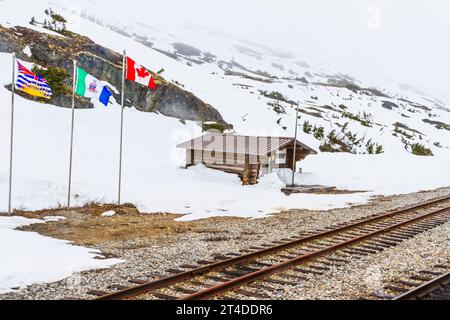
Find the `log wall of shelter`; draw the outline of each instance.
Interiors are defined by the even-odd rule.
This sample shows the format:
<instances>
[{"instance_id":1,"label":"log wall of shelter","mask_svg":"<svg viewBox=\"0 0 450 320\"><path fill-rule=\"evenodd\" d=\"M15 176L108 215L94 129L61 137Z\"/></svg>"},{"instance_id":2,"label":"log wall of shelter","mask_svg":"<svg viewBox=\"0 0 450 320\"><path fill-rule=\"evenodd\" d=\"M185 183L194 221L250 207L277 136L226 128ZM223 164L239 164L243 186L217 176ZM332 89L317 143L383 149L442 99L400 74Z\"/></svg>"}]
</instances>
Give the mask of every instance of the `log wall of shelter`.
<instances>
[{"instance_id":1,"label":"log wall of shelter","mask_svg":"<svg viewBox=\"0 0 450 320\"><path fill-rule=\"evenodd\" d=\"M286 164L280 165L280 168L288 168L292 170L294 169L293 166L293 159L294 151L293 147L286 148L287 152L286 159L287 159ZM296 153L296 162L298 162L304 160L310 153L310 151L305 149L297 148Z\"/></svg>"},{"instance_id":2,"label":"log wall of shelter","mask_svg":"<svg viewBox=\"0 0 450 320\"><path fill-rule=\"evenodd\" d=\"M257 184L259 176L260 170L260 164L249 164L244 166L244 169L243 174L241 178L244 185L253 185Z\"/></svg>"},{"instance_id":3,"label":"log wall of shelter","mask_svg":"<svg viewBox=\"0 0 450 320\"><path fill-rule=\"evenodd\" d=\"M246 163L253 164L267 164L270 159L269 156L263 156L249 155L233 153L215 152L200 150L186 150L186 162L187 166L190 166L202 163L208 165L224 165L241 167L243 168Z\"/></svg>"},{"instance_id":4,"label":"log wall of shelter","mask_svg":"<svg viewBox=\"0 0 450 320\"><path fill-rule=\"evenodd\" d=\"M266 173L270 173L275 168L289 168L293 171L294 143L285 146L281 149L273 152L267 155L252 155L233 152L213 151L197 149L199 150L186 149L186 165L187 167L199 164L203 164L208 167L230 173L238 174L242 180L243 184L256 184L261 173L261 169ZM295 161L297 162L306 158L312 152L301 145L297 145ZM286 150L285 163L276 163L277 151Z\"/></svg>"},{"instance_id":5,"label":"log wall of shelter","mask_svg":"<svg viewBox=\"0 0 450 320\"><path fill-rule=\"evenodd\" d=\"M267 156L263 156L249 155L233 153L215 152L200 150L186 150L186 161L187 167L199 164L203 164L208 167L230 173L238 174L240 177L244 185L257 184L260 173L260 167L261 163L268 163L271 159Z\"/></svg>"}]
</instances>

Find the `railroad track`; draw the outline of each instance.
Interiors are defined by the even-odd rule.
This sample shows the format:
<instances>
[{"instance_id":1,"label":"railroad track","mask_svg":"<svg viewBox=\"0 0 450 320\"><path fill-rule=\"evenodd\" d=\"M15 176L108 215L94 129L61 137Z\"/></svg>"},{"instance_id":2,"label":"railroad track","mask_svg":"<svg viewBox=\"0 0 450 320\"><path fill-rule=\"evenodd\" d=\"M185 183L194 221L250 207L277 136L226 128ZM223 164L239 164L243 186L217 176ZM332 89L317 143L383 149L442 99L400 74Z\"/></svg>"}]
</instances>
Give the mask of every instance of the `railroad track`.
<instances>
[{"instance_id":1,"label":"railroad track","mask_svg":"<svg viewBox=\"0 0 450 320\"><path fill-rule=\"evenodd\" d=\"M384 286L381 292L372 293L371 296L378 299L391 300L450 300L450 263L445 264L438 264L427 270L421 270L409 276L404 276L400 279L394 280L389 284Z\"/></svg>"},{"instance_id":2,"label":"railroad track","mask_svg":"<svg viewBox=\"0 0 450 320\"><path fill-rule=\"evenodd\" d=\"M450 272L448 272L435 278L394 298L393 300L450 300Z\"/></svg>"},{"instance_id":3,"label":"railroad track","mask_svg":"<svg viewBox=\"0 0 450 320\"><path fill-rule=\"evenodd\" d=\"M295 236L265 245L251 247L240 252L217 256L211 261L198 261L196 265L182 265L175 269L166 270L170 275L150 274L142 278L129 280L129 285L110 285L107 290L89 290L89 294L94 295L96 300L139 299L191 300L217 298L221 299L244 298L269 299L267 292L274 291L268 284L295 285L303 281L307 281L309 276L320 275L334 267L342 266L355 259L360 259L366 256L380 252L414 236L450 221L450 197L445 197L417 205L371 216L311 232L305 232Z\"/></svg>"}]
</instances>

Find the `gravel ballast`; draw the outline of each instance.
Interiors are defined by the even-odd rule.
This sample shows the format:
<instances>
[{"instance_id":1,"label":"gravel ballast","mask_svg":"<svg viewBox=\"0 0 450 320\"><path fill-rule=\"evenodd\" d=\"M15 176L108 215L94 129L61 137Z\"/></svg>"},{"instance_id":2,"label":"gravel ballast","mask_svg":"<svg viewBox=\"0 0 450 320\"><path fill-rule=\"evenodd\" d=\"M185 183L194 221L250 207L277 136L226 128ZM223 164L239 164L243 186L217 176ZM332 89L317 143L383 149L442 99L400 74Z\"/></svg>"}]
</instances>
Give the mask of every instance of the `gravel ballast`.
<instances>
[{"instance_id":1,"label":"gravel ballast","mask_svg":"<svg viewBox=\"0 0 450 320\"><path fill-rule=\"evenodd\" d=\"M88 244L77 238L72 239L70 234L55 234L56 230L46 230L44 234L71 240L75 243L102 250L106 257L116 257L127 261L109 269L83 272L58 282L47 284L37 284L2 295L0 299L59 299L68 297L93 298L85 293L92 289L105 290L111 284L129 285L128 280L135 278L145 278L154 273L168 274L165 270L184 264L194 264L200 260L210 260L213 256L234 252L250 247L294 236L303 231L310 231L393 209L411 205L450 195L450 187L436 190L411 194L376 198L365 205L348 208L325 211L292 210L261 219L252 220L231 218L209 219L190 223L181 229L182 223L167 227L170 232L163 229L156 235L133 237L133 226L139 224L134 222L129 225L129 235L115 239L112 232L109 240L106 234L98 244L92 238ZM371 293L381 290L384 285L406 273L429 268L438 263L449 263L450 222L403 242L399 245L331 270L322 275L314 276L296 286L278 286L277 291L269 293L271 297L278 299L349 299L370 298ZM74 215L79 219L79 212L66 215L67 220ZM52 215L64 215L64 212L52 212ZM138 215L131 217L135 220L140 219ZM69 220L54 223L71 223ZM115 219L115 216L101 219ZM174 227L178 232L173 232Z\"/></svg>"}]
</instances>

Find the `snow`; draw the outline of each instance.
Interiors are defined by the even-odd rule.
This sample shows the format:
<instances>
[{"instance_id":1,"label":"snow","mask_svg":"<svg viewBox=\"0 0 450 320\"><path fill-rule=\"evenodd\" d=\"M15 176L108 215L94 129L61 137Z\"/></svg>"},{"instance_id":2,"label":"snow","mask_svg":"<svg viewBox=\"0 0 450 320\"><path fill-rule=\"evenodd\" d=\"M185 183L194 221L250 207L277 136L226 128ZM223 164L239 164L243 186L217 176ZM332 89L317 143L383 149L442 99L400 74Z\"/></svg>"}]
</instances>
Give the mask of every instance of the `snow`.
<instances>
[{"instance_id":1,"label":"snow","mask_svg":"<svg viewBox=\"0 0 450 320\"><path fill-rule=\"evenodd\" d=\"M278 189L290 181L290 172L262 177L259 186L243 187L236 176L212 171L200 166L186 170L180 168L184 163L183 151L175 149L176 144L201 134L199 127L189 121L185 126L176 120L153 114L146 114L126 109L125 120L124 201L137 203L141 210L147 212L173 212L202 217L219 215L258 216L278 211L282 208L305 207L305 203L297 196L283 197ZM369 97L359 97L360 101L349 101L349 92L344 89L332 90L326 87L299 87L288 92L284 83L265 84L239 78L240 83L258 85L260 90L279 90L294 100L307 101L312 94L320 98L316 105L345 103L354 114L364 111L370 112L375 120L382 125L364 129L356 122L349 122L349 130L383 145L386 153L380 156L319 154L299 163L304 173L296 177L301 184L334 185L344 189L372 191L361 195L359 202L365 202L371 195L409 192L446 185L449 180L446 172L441 172L449 156L449 150L431 147L436 156L432 158L414 157L404 151L401 142L391 136L392 124L400 120L428 137L427 142L440 141L448 147L448 133L422 122L423 113L413 114L407 119L381 107ZM68 27L90 37L98 43L119 51L126 47L128 53L142 63L149 61L153 69L165 68L164 77L182 82L202 99L216 107L227 121L231 122L239 134L292 136L294 110L287 108L286 115L277 115L266 106L267 100L233 86L234 78L222 78L220 71L208 64L190 67L108 29L69 13L65 14L69 21ZM15 206L34 209L56 206L63 200L66 190L67 152L69 111L34 103L18 98L16 121L16 149L15 174L14 199ZM74 202L79 205L92 201L115 202L116 183L119 106L115 103L106 109L99 106L93 110L77 110L74 180ZM254 59L236 50L237 45L220 45L216 38L205 36L194 38L193 44L200 47L212 42L225 61L232 59L254 70L267 70L281 77L281 71L273 67L273 60L266 49L245 44L260 53L261 59ZM42 5L28 8L29 14L15 18L18 24L26 24L32 14L42 20ZM0 161L0 188L6 190L7 172L7 156ZM302 115L304 119L331 129L338 128L328 120ZM300 131L300 140L317 150L321 142ZM152 39L164 50L176 39L155 38L156 33L151 33ZM317 209L339 206L333 197L322 196L323 206L317 204ZM3 136L8 137L8 109L2 109ZM143 26L127 25L128 31L144 32ZM179 36L184 41L198 30L191 30ZM8 92L2 88L2 100L9 101ZM3 150L8 148L7 138L0 142ZM8 59L4 54L1 65L7 68ZM450 118L443 112L438 112L445 119ZM277 64L287 62L277 58ZM247 200L258 205L246 205ZM211 75L212 70L217 72L218 76ZM27 160L33 156L33 164ZM281 117L280 125L275 122ZM5 77L2 82L9 83Z\"/></svg>"},{"instance_id":2,"label":"snow","mask_svg":"<svg viewBox=\"0 0 450 320\"><path fill-rule=\"evenodd\" d=\"M302 121L306 120L331 130L348 121L349 130L383 145L385 153L381 155L318 154L299 163L303 173L296 176L296 182L300 184L328 185L350 190L369 191L351 195L299 195L285 196L278 190L290 181L290 172L281 172L264 177L257 186L242 186L237 176L197 166L186 170L182 168L185 160L184 151L174 148L177 144L201 135L201 129L196 123L188 122L184 125L177 120L156 114L143 113L133 109L125 111L124 161L123 176L123 202L135 203L142 212L168 212L185 214L182 220L219 216L259 217L285 209L302 208L325 210L365 202L373 195L411 192L445 186L450 181L449 170L445 170L450 154L448 132L424 123L425 112L411 113L409 119L399 115L404 109L391 111L380 107L381 102L370 96L359 96L352 99L353 93L345 89L295 84L295 90L288 89L287 82L280 81L269 84L233 77L225 77L222 70L213 64L187 66L185 62L174 60L133 40L78 16L61 1L60 10L68 20L68 28L92 38L95 42L120 52L125 48L131 57L155 70L165 69L164 76L169 80L178 80L203 100L217 108L226 120L234 125L235 131L240 134L259 135L292 136L295 110L287 105L285 115L276 114L266 103L270 100L260 96L257 90L280 91L292 100L307 101L313 96L318 96L317 106L345 104L352 113L370 112L376 124L370 129L347 119L331 120L332 112L323 119L302 114ZM60 206L65 200L67 189L68 152L70 111L49 105L34 103L16 96L16 124L13 203L15 208L38 209ZM94 110L76 110L73 189L73 205L82 205L94 201L105 203L116 202L120 108L115 101L107 109L98 104ZM244 44L261 53L261 61L236 51L237 42L221 46L222 38L210 35L187 38L200 32L194 29L179 36L186 42L193 39L194 45L206 50L200 45L210 42L215 50L210 51L225 61L233 59L253 70L266 70L281 77L284 73L273 66L274 56L265 48ZM435 157L417 157L407 153L399 139L392 136L392 124L399 121L422 132ZM0 108L0 150L9 150L9 108ZM172 36L166 38L154 30L130 23L128 29L150 36L160 48L175 41ZM27 25L31 15L39 20L43 19L43 5L32 4L26 13L15 18L16 24ZM8 164L8 152L0 160L0 194L7 194ZM11 94L2 86L10 82L7 72L0 75L0 100L8 102ZM300 130L298 139L317 150L322 142ZM0 54L1 70L10 70L10 57L6 54ZM276 59L276 63L285 63L285 69L291 68L301 75L302 67L294 68L294 62ZM450 122L449 112L433 109L444 122ZM251 85L253 93L232 85L236 82ZM12 12L11 6L6 0L0 6ZM445 148L436 148L431 144L438 140ZM6 210L6 202L0 202L0 210ZM317 62L307 63L320 69ZM363 145L357 152L365 151Z\"/></svg>"},{"instance_id":3,"label":"snow","mask_svg":"<svg viewBox=\"0 0 450 320\"><path fill-rule=\"evenodd\" d=\"M46 216L48 217L44 217L44 221L49 222L55 222L59 221L64 220L67 218L60 216Z\"/></svg>"},{"instance_id":4,"label":"snow","mask_svg":"<svg viewBox=\"0 0 450 320\"><path fill-rule=\"evenodd\" d=\"M13 216L11 217L0 217L0 255L1 259L0 268L0 294L8 292L16 288L20 288L37 283L46 283L58 281L68 277L77 272L93 269L106 268L123 261L116 259L108 259L100 260L95 257L101 257L100 251L72 245L68 241L60 240L42 236L34 232L27 232L15 230L17 228L38 223L45 223L45 221L36 219L29 219L22 217Z\"/></svg>"},{"instance_id":5,"label":"snow","mask_svg":"<svg viewBox=\"0 0 450 320\"><path fill-rule=\"evenodd\" d=\"M116 214L115 211L114 211L110 210L112 211L107 211L101 214L101 216L106 217L111 217L115 215Z\"/></svg>"},{"instance_id":6,"label":"snow","mask_svg":"<svg viewBox=\"0 0 450 320\"><path fill-rule=\"evenodd\" d=\"M208 169L203 164L184 170L185 152L176 148L177 144L202 134L200 126L192 121L182 124L179 120L152 113L143 113L133 109L125 109L124 155L122 201L136 204L142 213L168 212L185 215L178 220L185 221L218 216L261 218L287 209L327 210L365 203L373 196L415 192L449 185L450 140L448 130L439 130L421 120L431 116L421 109L410 113L411 105L406 103L397 110L387 110L381 107L382 98L354 94L347 89L303 84L282 78L291 77L289 69L300 77L311 71L310 82L327 82L330 73L328 66L308 57L280 58L269 49L227 36L209 33L193 28L164 31L129 20L118 21L113 19L124 19L121 14L111 14L111 8L89 0L77 1L78 8L71 7L72 1L51 2L44 0L34 1L19 9L13 0L0 1L0 24L7 27L20 25L53 35L57 33L28 24L32 16L43 22L45 8L57 6L68 20L68 29L89 37L99 44L120 52L125 48L131 57L155 71L164 68L163 76L169 81L178 81L204 101L217 108L227 122L234 124L235 133L253 135L293 136L295 110L285 103L286 114L277 114L266 104L273 101L260 95L258 90L279 91L291 100L302 102L302 108L345 104L354 115L364 111L371 114L374 124L370 129L348 119L337 119L335 113L329 112L321 119L302 113L300 126L306 120L329 131L338 130L347 121L349 130L383 145L385 153L380 155L364 155L365 146L358 147L357 154L338 154L320 153L298 163L303 172L295 176L296 184L333 186L358 193L335 195L295 194L287 197L279 190L291 181L291 171L283 170L264 176L256 186L242 186L238 176ZM31 210L61 207L66 202L71 110L29 101L16 95L13 208ZM0 292L28 284L61 280L77 271L110 266L120 261L93 259L99 252L28 232L13 230L24 225L57 221L63 217L46 217L43 221L14 217L0 217L0 243L9 244L0 246ZM94 109L76 110L72 205L78 207L90 202L113 203L117 201L120 106L115 101L106 108L96 102ZM148 36L156 48L173 52L172 42L188 43L217 56L217 61L235 61L249 70L233 66L232 70L255 76L250 70L263 70L280 78L271 84L226 75L216 62L189 66L183 58L177 61L98 24L81 18L78 14L88 3L108 25L123 26L130 33ZM6 211L9 170L10 92L3 87L10 83L11 54L0 53L0 92L0 211ZM396 103L405 98L430 106L435 119L450 124L450 113L429 104L430 96L383 81L379 81ZM415 142L423 143L432 149L435 157L416 157L406 151L399 137L394 137L392 124L401 122L421 132L413 138ZM299 140L317 150L322 142L303 132L300 127ZM243 53L239 46L244 46L258 53L258 59ZM433 98L448 109L448 97ZM30 57L31 49L27 45L23 52ZM298 61L308 62L309 68L299 65ZM110 210L101 216L114 216ZM235 83L251 86L247 90ZM434 146L433 142L440 142L442 148ZM316 101L311 101L311 96L318 96ZM285 71L273 66L282 65Z\"/></svg>"},{"instance_id":7,"label":"snow","mask_svg":"<svg viewBox=\"0 0 450 320\"><path fill-rule=\"evenodd\" d=\"M181 220L195 219L216 216L262 217L267 214L290 208L328 209L366 201L369 195L361 194L344 197L334 196L296 196L286 197L278 190L283 184L273 175L264 177L258 186L242 186L238 176L208 169L201 165L184 170L184 151L175 148L178 143L201 134L200 129L195 123L189 122L184 125L177 120L152 113L144 113L134 110L125 110L123 190L123 202L136 203L141 212L168 212L186 214ZM66 199L67 181L70 110L28 101L16 96L16 125L13 206L31 210L58 206ZM120 107L115 102L112 107L105 108L100 106L91 110L77 110L76 115L73 184L73 206L80 206L93 201L112 203L116 201L117 185ZM7 194L8 157L0 157L0 193ZM2 137L8 137L9 108L1 108L0 115ZM8 54L0 54L0 66L7 68L10 58ZM11 94L1 85L0 98L6 101ZM8 139L1 139L0 146L1 150L8 150ZM0 210L6 210L6 203L2 201ZM0 78L3 84L9 83L7 78Z\"/></svg>"},{"instance_id":8,"label":"snow","mask_svg":"<svg viewBox=\"0 0 450 320\"><path fill-rule=\"evenodd\" d=\"M24 48L23 52L30 58L32 55L32 53L30 48L28 45Z\"/></svg>"}]
</instances>

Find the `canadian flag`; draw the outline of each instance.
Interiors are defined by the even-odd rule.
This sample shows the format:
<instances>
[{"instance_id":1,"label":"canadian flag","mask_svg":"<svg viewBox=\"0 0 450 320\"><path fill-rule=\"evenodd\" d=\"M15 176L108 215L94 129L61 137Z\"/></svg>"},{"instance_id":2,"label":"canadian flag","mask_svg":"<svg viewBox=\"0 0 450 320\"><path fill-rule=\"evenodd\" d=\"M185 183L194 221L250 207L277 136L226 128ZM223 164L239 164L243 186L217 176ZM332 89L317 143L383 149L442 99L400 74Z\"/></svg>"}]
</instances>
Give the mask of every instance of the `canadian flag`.
<instances>
[{"instance_id":1,"label":"canadian flag","mask_svg":"<svg viewBox=\"0 0 450 320\"><path fill-rule=\"evenodd\" d=\"M127 72L126 79L130 81L134 81L141 84L146 86L153 90L156 90L156 85L153 77L149 71L147 69L140 65L136 64L136 62L130 58L126 56L127 68Z\"/></svg>"}]
</instances>

